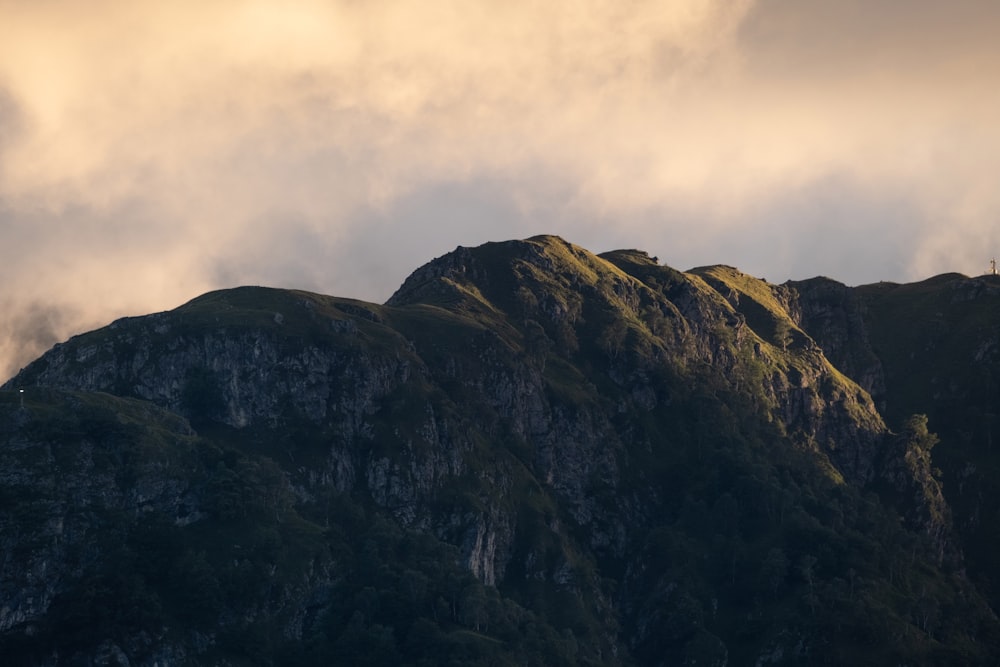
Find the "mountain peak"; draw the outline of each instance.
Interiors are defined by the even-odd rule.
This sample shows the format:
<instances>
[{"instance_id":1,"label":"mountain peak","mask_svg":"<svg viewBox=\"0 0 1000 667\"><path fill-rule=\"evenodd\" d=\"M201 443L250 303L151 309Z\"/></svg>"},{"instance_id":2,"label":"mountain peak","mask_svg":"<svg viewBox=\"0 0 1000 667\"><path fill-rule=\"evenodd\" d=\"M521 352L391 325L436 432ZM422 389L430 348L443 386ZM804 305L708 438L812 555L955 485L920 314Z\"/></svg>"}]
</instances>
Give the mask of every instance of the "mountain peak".
<instances>
[{"instance_id":1,"label":"mountain peak","mask_svg":"<svg viewBox=\"0 0 1000 667\"><path fill-rule=\"evenodd\" d=\"M527 239L488 243L472 248L460 246L453 251L437 258L414 271L385 304L395 306L420 303L443 305L477 302L491 308L508 306L512 294L529 283L547 283L551 289L563 284L575 285L596 282L598 273L610 271L620 273L619 269L586 250L554 235L539 235Z\"/></svg>"}]
</instances>

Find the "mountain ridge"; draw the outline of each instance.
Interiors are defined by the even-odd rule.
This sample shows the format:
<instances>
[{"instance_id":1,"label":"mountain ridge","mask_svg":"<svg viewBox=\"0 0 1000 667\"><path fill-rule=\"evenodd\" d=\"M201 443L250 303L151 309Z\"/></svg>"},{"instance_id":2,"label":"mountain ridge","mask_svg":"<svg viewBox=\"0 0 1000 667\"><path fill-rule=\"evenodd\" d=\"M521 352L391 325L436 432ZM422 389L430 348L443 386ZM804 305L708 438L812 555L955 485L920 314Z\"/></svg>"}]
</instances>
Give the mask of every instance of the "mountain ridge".
<instances>
[{"instance_id":1,"label":"mountain ridge","mask_svg":"<svg viewBox=\"0 0 1000 667\"><path fill-rule=\"evenodd\" d=\"M867 316L888 287L848 288L822 278L776 286L721 265L676 272L638 249L593 254L556 236L459 248L419 267L383 305L293 290L247 287L208 293L168 312L121 320L58 345L5 384L5 416L24 420L12 390L25 388L30 414L50 402L67 411L67 427L43 437L18 425L4 438L5 451L49 451L61 441L112 452L110 470L141 434L117 427L118 399L150 404L188 425L199 453L183 491L155 510L168 534L187 546L171 567L198 572L214 595L203 616L187 619L163 582L134 563L133 586L160 606L147 628L109 621L94 642L35 641L27 630L42 619L55 629L70 623L55 602L84 598L86 577L107 577L104 555L86 567L65 563L60 577L0 620L0 641L46 659L116 650L138 665L171 654L209 662L208 641L230 665L243 659L231 636L267 619L282 629L265 652L275 663L345 655L359 645L384 652L386 664L435 655L559 664L628 664L691 663L800 662L890 659L930 665L943 657L970 664L998 653L987 557L978 546L991 529L968 525L968 512L986 507L962 496L956 521L946 492L957 468L936 474L937 453L952 447L950 431L936 447L926 419L902 419L917 402L895 398L900 363L880 353L892 327ZM409 617L391 614L401 601L370 581L380 605L366 607L350 582L328 575L332 548L352 559L365 551L364 539L397 546L422 535L471 577L460 595L439 589L447 611L417 596ZM285 612L254 601L255 619L240 621L224 557L233 547L205 542L203 525L234 531L260 513L290 560L314 563L279 586ZM531 616L540 638L497 645L469 637ZM127 508L125 517L99 529L124 533L130 559L148 536ZM371 554L389 573L405 567L421 582L431 575L404 558ZM334 505L378 521L379 537L328 511ZM19 548L25 525L0 524L6 547ZM421 650L409 643L416 618L431 638ZM7 464L26 480L39 472L13 454ZM63 505L51 498L37 503L57 525ZM971 538L975 582L960 574ZM342 610L323 590L338 590L357 603ZM109 395L106 411L70 398ZM135 494L131 474L114 476L125 498ZM888 428L876 401L892 406L895 432ZM262 503L238 490L248 484L264 489ZM991 467L978 472L962 478L981 487ZM301 525L309 540L289 536L289 524ZM4 582L23 575L12 562ZM174 629L154 640L153 626ZM951 286L958 277L925 284ZM277 622L284 612L300 620Z\"/></svg>"}]
</instances>

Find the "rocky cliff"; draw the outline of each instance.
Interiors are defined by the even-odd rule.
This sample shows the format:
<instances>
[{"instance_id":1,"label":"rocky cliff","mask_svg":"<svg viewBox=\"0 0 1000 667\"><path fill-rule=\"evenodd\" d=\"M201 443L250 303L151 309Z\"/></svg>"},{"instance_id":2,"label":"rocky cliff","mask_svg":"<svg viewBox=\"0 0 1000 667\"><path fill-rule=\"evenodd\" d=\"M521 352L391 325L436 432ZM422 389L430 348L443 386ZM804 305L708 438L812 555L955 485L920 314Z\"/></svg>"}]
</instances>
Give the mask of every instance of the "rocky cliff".
<instances>
[{"instance_id":1,"label":"rocky cliff","mask_svg":"<svg viewBox=\"0 0 1000 667\"><path fill-rule=\"evenodd\" d=\"M255 655L271 662L367 658L388 663L511 661L544 664L739 664L877 656L918 662L936 654L972 660L993 654L997 620L958 569L963 557L926 447L890 433L870 396L886 382L860 304L837 286L774 286L721 265L680 273L635 250L595 255L554 236L458 249L416 270L384 306L290 290L242 288L207 294L171 312L125 319L57 346L5 385L2 496L18 518L1 524L5 553L0 610L2 641L28 664L172 662L240 664L247 657L241 642L265 625L270 639ZM152 609L135 620L112 616L84 637L79 609L125 591L124 604ZM25 408L16 403L14 389L25 389ZM410 592L385 590L391 580Z\"/></svg>"}]
</instances>

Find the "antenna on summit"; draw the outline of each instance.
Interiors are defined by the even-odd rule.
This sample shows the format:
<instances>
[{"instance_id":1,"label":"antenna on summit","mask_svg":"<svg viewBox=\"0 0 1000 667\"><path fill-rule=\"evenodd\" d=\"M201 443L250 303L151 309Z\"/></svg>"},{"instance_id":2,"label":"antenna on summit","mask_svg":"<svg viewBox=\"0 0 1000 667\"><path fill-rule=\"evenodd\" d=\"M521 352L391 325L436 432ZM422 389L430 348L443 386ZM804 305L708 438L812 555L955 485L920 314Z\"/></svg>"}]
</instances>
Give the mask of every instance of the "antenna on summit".
<instances>
[{"instance_id":1,"label":"antenna on summit","mask_svg":"<svg viewBox=\"0 0 1000 667\"><path fill-rule=\"evenodd\" d=\"M997 263L995 258L993 258L990 262L990 270L989 274L994 276L998 275L997 267Z\"/></svg>"}]
</instances>

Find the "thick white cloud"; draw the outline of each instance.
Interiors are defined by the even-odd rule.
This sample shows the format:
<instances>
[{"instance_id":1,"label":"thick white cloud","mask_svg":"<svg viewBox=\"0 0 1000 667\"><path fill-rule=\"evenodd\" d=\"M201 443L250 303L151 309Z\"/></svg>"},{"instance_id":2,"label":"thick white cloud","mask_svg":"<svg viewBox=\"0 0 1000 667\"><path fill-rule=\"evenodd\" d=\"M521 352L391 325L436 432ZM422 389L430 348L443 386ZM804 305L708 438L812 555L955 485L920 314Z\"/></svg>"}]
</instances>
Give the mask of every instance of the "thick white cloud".
<instances>
[{"instance_id":1,"label":"thick white cloud","mask_svg":"<svg viewBox=\"0 0 1000 667\"><path fill-rule=\"evenodd\" d=\"M823 273L848 282L915 278L946 270L977 272L988 260L983 251L1000 242L992 227L1000 202L990 179L1000 165L1000 101L991 76L1000 64L998 9L986 2L763 0L555 1L293 2L26 2L0 0L0 295L7 314L0 341L0 376L10 372L57 338L118 316L174 306L206 289L242 283L286 285L383 300L415 266L458 245L552 232L598 251L622 246L646 248L677 267L725 261L775 281Z\"/></svg>"}]
</instances>

